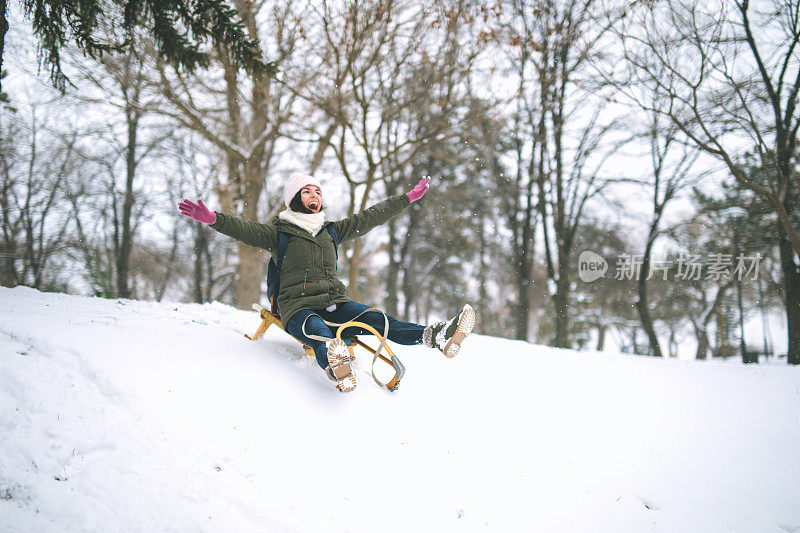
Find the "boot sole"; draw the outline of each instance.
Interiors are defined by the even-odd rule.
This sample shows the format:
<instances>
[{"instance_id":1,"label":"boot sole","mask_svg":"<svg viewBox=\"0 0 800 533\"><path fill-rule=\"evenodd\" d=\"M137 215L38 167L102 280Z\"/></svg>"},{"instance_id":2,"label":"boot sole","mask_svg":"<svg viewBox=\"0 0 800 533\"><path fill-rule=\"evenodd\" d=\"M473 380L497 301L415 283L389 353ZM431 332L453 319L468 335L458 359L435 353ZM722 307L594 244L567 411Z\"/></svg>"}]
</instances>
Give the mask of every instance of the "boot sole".
<instances>
[{"instance_id":1,"label":"boot sole","mask_svg":"<svg viewBox=\"0 0 800 533\"><path fill-rule=\"evenodd\" d=\"M343 392L350 392L356 388L356 380L350 367L352 359L348 346L341 339L337 338L329 342L328 347L327 358L332 371L336 379L336 388Z\"/></svg>"},{"instance_id":2,"label":"boot sole","mask_svg":"<svg viewBox=\"0 0 800 533\"><path fill-rule=\"evenodd\" d=\"M445 356L449 358L455 357L459 353L461 344L464 340L472 331L476 322L476 313L470 305L466 305L460 316L456 332L446 345L443 351Z\"/></svg>"}]
</instances>

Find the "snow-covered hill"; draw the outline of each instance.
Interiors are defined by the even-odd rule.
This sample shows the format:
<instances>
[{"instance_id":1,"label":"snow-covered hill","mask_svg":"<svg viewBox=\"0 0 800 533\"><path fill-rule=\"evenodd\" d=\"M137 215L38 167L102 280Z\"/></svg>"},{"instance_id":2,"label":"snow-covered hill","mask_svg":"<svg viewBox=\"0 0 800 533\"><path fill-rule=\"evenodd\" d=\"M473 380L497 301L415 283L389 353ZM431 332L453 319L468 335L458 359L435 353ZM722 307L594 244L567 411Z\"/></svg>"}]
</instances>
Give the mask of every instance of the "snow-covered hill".
<instances>
[{"instance_id":1,"label":"snow-covered hill","mask_svg":"<svg viewBox=\"0 0 800 533\"><path fill-rule=\"evenodd\" d=\"M392 394L378 388L368 375L370 358L360 357L357 391L340 394L294 340L274 327L257 343L242 337L257 327L258 315L219 304L194 305L99 299L38 292L29 288L0 289L0 529L4 531L565 531L800 531L800 369L781 366L745 367L736 364L692 363L619 355L577 353L475 335L453 361L423 347L395 347L408 370L400 390Z\"/></svg>"}]
</instances>

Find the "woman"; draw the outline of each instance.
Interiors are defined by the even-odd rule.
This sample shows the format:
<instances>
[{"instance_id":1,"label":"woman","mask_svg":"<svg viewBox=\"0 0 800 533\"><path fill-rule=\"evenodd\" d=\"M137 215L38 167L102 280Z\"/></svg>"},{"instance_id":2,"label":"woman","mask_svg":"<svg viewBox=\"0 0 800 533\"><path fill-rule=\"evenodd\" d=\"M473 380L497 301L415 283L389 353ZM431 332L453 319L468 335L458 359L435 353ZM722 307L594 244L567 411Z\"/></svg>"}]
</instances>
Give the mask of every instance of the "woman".
<instances>
[{"instance_id":1,"label":"woman","mask_svg":"<svg viewBox=\"0 0 800 533\"><path fill-rule=\"evenodd\" d=\"M181 213L239 241L276 253L279 231L289 235L281 267L279 292L277 296L281 322L287 332L313 348L318 364L344 393L355 389L355 378L350 367L350 359L326 322L340 324L356 318L380 331L385 330L384 314L376 312L366 312L369 306L349 300L346 288L338 278L336 245L328 225L332 225L340 243L359 237L375 227L386 222L423 196L429 187L430 178L424 177L410 192L392 197L348 218L333 222L326 221L321 187L314 177L306 175L293 175L287 181L284 192L284 203L287 208L266 225L222 213L210 211L200 199L198 204L185 200L178 205ZM402 345L422 344L442 351L448 358L458 354L461 344L474 327L476 313L466 304L457 316L447 322L439 322L426 326L397 320L388 316L388 339ZM366 329L347 330L354 335L367 334Z\"/></svg>"}]
</instances>

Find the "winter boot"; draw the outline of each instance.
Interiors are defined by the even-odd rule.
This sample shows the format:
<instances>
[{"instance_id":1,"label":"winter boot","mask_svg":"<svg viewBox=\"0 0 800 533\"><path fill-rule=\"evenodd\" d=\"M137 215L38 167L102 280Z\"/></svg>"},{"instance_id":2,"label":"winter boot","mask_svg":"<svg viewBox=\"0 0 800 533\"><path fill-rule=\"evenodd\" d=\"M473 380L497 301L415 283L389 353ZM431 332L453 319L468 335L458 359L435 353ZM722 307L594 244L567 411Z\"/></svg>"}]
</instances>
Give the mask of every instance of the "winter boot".
<instances>
[{"instance_id":1,"label":"winter boot","mask_svg":"<svg viewBox=\"0 0 800 533\"><path fill-rule=\"evenodd\" d=\"M343 392L349 392L355 389L356 385L356 379L350 367L352 360L350 349L341 339L337 338L329 341L327 355L329 365L326 371L331 379L336 382L336 388Z\"/></svg>"},{"instance_id":2,"label":"winter boot","mask_svg":"<svg viewBox=\"0 0 800 533\"><path fill-rule=\"evenodd\" d=\"M471 332L475 325L476 320L476 316L472 307L467 304L462 309L459 314L448 322L440 322L427 326L423 332L423 342L426 346L436 348L443 352L446 357L451 358L458 354L461 344L464 340Z\"/></svg>"},{"instance_id":3,"label":"winter boot","mask_svg":"<svg viewBox=\"0 0 800 533\"><path fill-rule=\"evenodd\" d=\"M335 376L331 367L332 366L327 366L324 370L327 376L331 381L336 382L338 381ZM355 362L355 358L351 352L350 357L350 362ZM311 357L313 357L313 350L311 353Z\"/></svg>"}]
</instances>

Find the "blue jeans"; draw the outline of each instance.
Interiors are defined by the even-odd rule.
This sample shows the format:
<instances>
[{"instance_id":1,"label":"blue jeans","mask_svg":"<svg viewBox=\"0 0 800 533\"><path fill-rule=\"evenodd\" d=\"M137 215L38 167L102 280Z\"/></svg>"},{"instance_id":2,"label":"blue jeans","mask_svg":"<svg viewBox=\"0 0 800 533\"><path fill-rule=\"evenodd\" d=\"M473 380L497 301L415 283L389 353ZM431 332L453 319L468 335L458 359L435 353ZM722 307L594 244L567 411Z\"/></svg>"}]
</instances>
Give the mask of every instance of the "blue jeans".
<instances>
[{"instance_id":1,"label":"blue jeans","mask_svg":"<svg viewBox=\"0 0 800 533\"><path fill-rule=\"evenodd\" d=\"M337 304L334 311L302 309L293 315L285 327L286 332L313 348L319 366L324 369L328 366L327 347L325 342L308 338L303 332L303 325L305 321L305 331L310 334L330 338L335 337L335 333L323 320L340 324L349 321L371 307L360 303L349 301L345 303ZM388 339L402 345L413 345L422 343L422 337L425 326L407 322L403 322L387 315L389 328ZM383 315L373 311L359 316L357 321L370 325L383 335L385 325ZM363 335L372 334L368 330L358 327L352 327L345 330L344 334L355 335Z\"/></svg>"}]
</instances>

